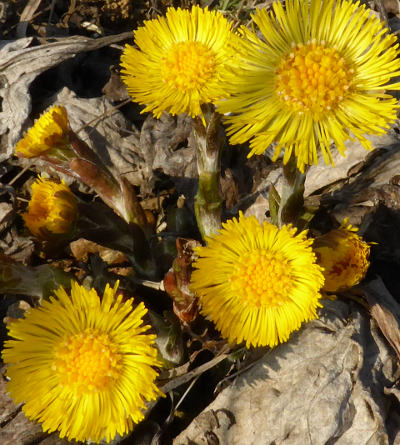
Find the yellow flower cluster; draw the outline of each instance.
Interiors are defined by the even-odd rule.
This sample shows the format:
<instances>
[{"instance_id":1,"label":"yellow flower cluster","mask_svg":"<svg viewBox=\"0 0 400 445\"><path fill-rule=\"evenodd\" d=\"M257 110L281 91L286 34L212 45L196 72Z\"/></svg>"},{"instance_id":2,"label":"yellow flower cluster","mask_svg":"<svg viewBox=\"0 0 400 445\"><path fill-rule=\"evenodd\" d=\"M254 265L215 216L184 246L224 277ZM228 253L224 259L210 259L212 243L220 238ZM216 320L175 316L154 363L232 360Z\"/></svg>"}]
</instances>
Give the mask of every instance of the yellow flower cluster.
<instances>
[{"instance_id":1,"label":"yellow flower cluster","mask_svg":"<svg viewBox=\"0 0 400 445\"><path fill-rule=\"evenodd\" d=\"M284 9L281 1L273 2L271 10L259 9L251 16L259 31L241 27L238 33L233 33L229 24L222 14L195 7L190 11L170 8L165 18L148 21L134 33L138 50L127 45L121 59L122 77L132 98L159 117L164 110L172 114L185 112L193 116L201 115L201 103L215 102L229 126L228 131L232 145L250 141L250 155L261 154L275 142L274 160L285 150L284 163L295 154L298 168L303 172L306 165L317 163L320 150L326 163L333 163L331 148L332 141L341 154L345 155L347 139L358 139L367 150L372 148L365 134L382 135L395 120L398 107L396 99L385 92L386 89L400 90L400 83L390 84L390 80L400 74L400 63L397 37L389 33L384 24L363 5L347 0L286 0Z\"/></svg>"},{"instance_id":2,"label":"yellow flower cluster","mask_svg":"<svg viewBox=\"0 0 400 445\"><path fill-rule=\"evenodd\" d=\"M250 155L263 153L271 144L275 144L274 160L284 151L284 164L295 155L299 171L318 161L320 151L326 163L332 163L331 143L344 155L346 139L359 139L366 149L372 148L366 134L383 134L395 119L399 104L385 89L400 90L400 83L390 84L391 79L400 74L399 52L395 37L362 5L346 0L286 0L284 9L280 1L274 2L271 10L258 10L252 17L258 31L241 28L237 34L222 14L195 6L190 10L169 8L165 18L147 21L134 34L137 49L127 45L121 58L122 77L132 98L158 117L165 111L203 117L202 105L213 102L225 117L231 144L250 142ZM109 442L118 434L125 434L144 417L145 404L162 394L155 384L158 362L154 335L146 333L150 328L142 322L147 310L141 302L134 310L132 300L123 302L115 287L106 286L102 300L94 290L72 283L71 294L60 288L51 299L8 326L10 337L2 354L9 379L8 388L17 403L25 403L23 409L28 418L41 422L45 431L59 431L62 438L98 442L104 438ZM291 225L280 227L242 215L227 221L219 232L207 238L207 246L198 248L190 288L198 295L202 312L231 343L245 343L247 347L274 346L284 341L305 322L316 318L322 290L333 292L351 287L363 280L369 265L369 247L347 223L316 240L308 239L306 231L299 233ZM32 185L32 198L23 219L34 236L47 239L54 235L67 235L72 231L77 217L77 201L66 184L40 178ZM40 117L15 148L16 155L28 158L53 155L69 157L68 117L64 106L55 106Z\"/></svg>"},{"instance_id":3,"label":"yellow flower cluster","mask_svg":"<svg viewBox=\"0 0 400 445\"><path fill-rule=\"evenodd\" d=\"M133 33L138 50L127 44L121 59L122 77L132 98L145 106L143 112L150 111L158 118L165 110L173 115L185 112L194 117L203 115L201 105L214 102L225 116L231 144L250 142L250 155L261 154L274 142L275 146L274 160L284 151L284 163L292 156L296 156L298 169L304 171L305 166L318 162L320 151L326 163L333 163L331 148L332 141L341 154L345 155L347 139L358 139L366 149L371 149L371 143L364 135L382 135L395 120L398 107L397 100L384 90L400 90L400 83L389 83L392 79L400 74L400 60L396 36L390 34L384 24L362 4L348 0L287 0L284 9L280 1L273 2L271 11L264 9L257 10L252 17L259 31L242 28L236 33L232 31L232 26L221 13L196 6L189 10L169 8L165 17L147 21ZM16 155L29 158L68 148L68 122L65 108L57 105L42 115L16 147Z\"/></svg>"}]
</instances>

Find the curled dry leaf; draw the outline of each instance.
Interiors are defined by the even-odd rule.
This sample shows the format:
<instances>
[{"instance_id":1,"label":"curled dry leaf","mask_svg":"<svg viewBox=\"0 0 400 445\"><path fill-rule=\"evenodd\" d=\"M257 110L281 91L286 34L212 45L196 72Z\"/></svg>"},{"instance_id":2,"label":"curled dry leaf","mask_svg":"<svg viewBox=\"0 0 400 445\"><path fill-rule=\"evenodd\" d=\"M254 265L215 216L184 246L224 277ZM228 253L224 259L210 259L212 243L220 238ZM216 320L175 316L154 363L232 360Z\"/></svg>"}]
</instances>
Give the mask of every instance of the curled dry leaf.
<instances>
[{"instance_id":1,"label":"curled dry leaf","mask_svg":"<svg viewBox=\"0 0 400 445\"><path fill-rule=\"evenodd\" d=\"M400 306L386 288L381 278L379 277L374 280L364 284L354 291L358 293L364 298L365 298L370 309L371 316L376 322L382 333L397 355L400 363Z\"/></svg>"},{"instance_id":2,"label":"curled dry leaf","mask_svg":"<svg viewBox=\"0 0 400 445\"><path fill-rule=\"evenodd\" d=\"M70 243L70 247L72 254L78 261L82 261L87 262L89 254L93 254L97 253L104 262L110 265L123 263L128 261L126 256L121 252L105 247L92 241L91 241L82 238L77 240Z\"/></svg>"},{"instance_id":3,"label":"curled dry leaf","mask_svg":"<svg viewBox=\"0 0 400 445\"><path fill-rule=\"evenodd\" d=\"M197 297L190 291L189 286L192 269L192 265L194 258L194 247L201 245L198 241L189 239L177 238L176 245L178 253L171 268L167 273L163 281L165 289L172 299L174 312L182 322L189 323L194 321L198 314Z\"/></svg>"}]
</instances>

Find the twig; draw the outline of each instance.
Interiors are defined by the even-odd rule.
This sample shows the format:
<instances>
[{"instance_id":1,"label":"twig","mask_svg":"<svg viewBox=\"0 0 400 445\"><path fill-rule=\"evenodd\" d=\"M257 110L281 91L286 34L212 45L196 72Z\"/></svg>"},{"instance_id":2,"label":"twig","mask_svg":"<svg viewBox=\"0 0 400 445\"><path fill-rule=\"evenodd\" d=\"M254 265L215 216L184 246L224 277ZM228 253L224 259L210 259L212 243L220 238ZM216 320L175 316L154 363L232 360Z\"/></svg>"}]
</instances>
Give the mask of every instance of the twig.
<instances>
[{"instance_id":1,"label":"twig","mask_svg":"<svg viewBox=\"0 0 400 445\"><path fill-rule=\"evenodd\" d=\"M26 166L13 178L9 181L8 185L12 186L29 168L30 167Z\"/></svg>"},{"instance_id":2,"label":"twig","mask_svg":"<svg viewBox=\"0 0 400 445\"><path fill-rule=\"evenodd\" d=\"M40 6L41 0L29 0L21 14L19 23L17 24L17 28L16 32L17 38L22 38L26 36L26 33L29 22L31 21L34 16L35 13L39 6Z\"/></svg>"},{"instance_id":3,"label":"twig","mask_svg":"<svg viewBox=\"0 0 400 445\"><path fill-rule=\"evenodd\" d=\"M181 376L176 378L162 386L160 389L165 393L167 393L171 391L198 376L202 374L224 360L230 356L230 354L226 352L229 348L228 345L221 353L221 354L208 362Z\"/></svg>"},{"instance_id":4,"label":"twig","mask_svg":"<svg viewBox=\"0 0 400 445\"><path fill-rule=\"evenodd\" d=\"M197 375L192 381L184 393L180 398L176 405L171 407L170 413L164 423L160 429L153 437L150 445L156 445L160 443L159 441L162 435L166 428L170 425L173 420L175 416L175 414L179 407L193 387L194 385L200 377L200 375ZM172 401L173 401L173 393L171 393L170 392Z\"/></svg>"},{"instance_id":5,"label":"twig","mask_svg":"<svg viewBox=\"0 0 400 445\"><path fill-rule=\"evenodd\" d=\"M119 104L115 106L108 111L88 122L76 131L77 135L79 133L86 128L94 123L97 125L100 121L113 114L120 108L133 100L130 97Z\"/></svg>"}]
</instances>

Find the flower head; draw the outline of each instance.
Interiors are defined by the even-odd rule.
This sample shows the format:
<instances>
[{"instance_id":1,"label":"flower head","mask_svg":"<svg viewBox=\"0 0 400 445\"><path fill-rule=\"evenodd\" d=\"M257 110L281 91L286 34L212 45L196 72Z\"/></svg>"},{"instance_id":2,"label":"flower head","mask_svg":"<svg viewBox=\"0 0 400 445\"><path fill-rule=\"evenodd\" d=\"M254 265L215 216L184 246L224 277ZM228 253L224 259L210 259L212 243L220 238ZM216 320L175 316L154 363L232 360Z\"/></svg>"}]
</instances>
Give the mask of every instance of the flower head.
<instances>
[{"instance_id":1,"label":"flower head","mask_svg":"<svg viewBox=\"0 0 400 445\"><path fill-rule=\"evenodd\" d=\"M139 50L127 45L121 58L122 78L126 85L129 93L135 101L147 106L142 112L152 111L155 117L160 117L165 110L173 115L186 112L193 117L201 115L201 104L215 101L223 97L222 79L225 75L229 57L228 42L233 36L231 26L221 13L195 6L190 10L169 8L165 17L160 17L155 20L146 21L144 25L134 32L135 42Z\"/></svg>"},{"instance_id":2,"label":"flower head","mask_svg":"<svg viewBox=\"0 0 400 445\"><path fill-rule=\"evenodd\" d=\"M154 383L157 373L151 366L158 366L157 351L153 346L155 335L144 334L150 327L143 324L142 317L148 312L142 302L133 310L133 298L122 303L122 295L116 296L118 283L112 289L107 285L101 300L94 289L88 290L73 281L70 295L61 287L55 291L55 296L42 303L42 307L30 310L24 318L11 323L8 328L12 340L5 341L5 348L2 353L3 360L7 363L8 389L17 404L24 402L23 410L28 418L41 422L44 431L60 431L60 437L82 441L90 440L98 442L105 437L108 443L117 434L123 435L144 417L142 412L146 401L155 400L160 392Z\"/></svg>"},{"instance_id":3,"label":"flower head","mask_svg":"<svg viewBox=\"0 0 400 445\"><path fill-rule=\"evenodd\" d=\"M54 106L45 113L41 115L39 119L35 122L34 126L29 129L24 138L19 141L15 148L15 154L20 157L31 158L37 157L46 154L52 150L65 150L69 148L68 127L68 119L66 109L62 106Z\"/></svg>"},{"instance_id":4,"label":"flower head","mask_svg":"<svg viewBox=\"0 0 400 445\"><path fill-rule=\"evenodd\" d=\"M370 264L368 260L370 251L370 245L362 240L357 234L358 229L348 225L348 219L345 219L339 228L319 237L315 239L313 247L318 259L318 263L324 268L325 283L323 288L325 291L334 292L351 288L360 282L365 276Z\"/></svg>"},{"instance_id":5,"label":"flower head","mask_svg":"<svg viewBox=\"0 0 400 445\"><path fill-rule=\"evenodd\" d=\"M400 62L397 37L390 34L384 24L362 5L348 0L286 0L286 11L279 1L274 2L270 13L265 9L259 10L252 16L263 37L242 27L242 67L231 74L226 85L232 96L218 104L221 113L234 113L225 119L230 125L228 132L234 144L250 141L251 155L263 153L271 143L276 143L274 161L285 147L284 163L294 154L297 158L297 166L303 172L305 165L317 164L319 148L326 163L333 163L330 148L332 141L343 156L346 150L345 143L347 139L358 139L367 150L372 148L365 134L382 135L396 119L397 99L385 93L385 89L400 90L400 83L388 84L392 78L400 74Z\"/></svg>"},{"instance_id":6,"label":"flower head","mask_svg":"<svg viewBox=\"0 0 400 445\"><path fill-rule=\"evenodd\" d=\"M260 224L254 216L246 218L240 213L239 220L235 218L224 223L220 233L207 238L208 246L196 248L199 258L195 263L191 281L191 289L198 294L203 314L213 321L224 337L233 343L246 342L246 346L274 346L287 340L291 332L300 328L302 322L317 318L316 309L319 305L320 291L324 281L321 269L315 262L316 258L310 247L311 241L306 238L306 231L296 235L296 229L286 225L280 229L267 222Z\"/></svg>"},{"instance_id":7,"label":"flower head","mask_svg":"<svg viewBox=\"0 0 400 445\"><path fill-rule=\"evenodd\" d=\"M46 239L50 238L55 235L64 235L69 233L73 227L77 217L77 199L63 180L59 183L52 180L39 177L32 186L32 196L28 206L28 211L23 216L25 222L32 234L39 238Z\"/></svg>"}]
</instances>

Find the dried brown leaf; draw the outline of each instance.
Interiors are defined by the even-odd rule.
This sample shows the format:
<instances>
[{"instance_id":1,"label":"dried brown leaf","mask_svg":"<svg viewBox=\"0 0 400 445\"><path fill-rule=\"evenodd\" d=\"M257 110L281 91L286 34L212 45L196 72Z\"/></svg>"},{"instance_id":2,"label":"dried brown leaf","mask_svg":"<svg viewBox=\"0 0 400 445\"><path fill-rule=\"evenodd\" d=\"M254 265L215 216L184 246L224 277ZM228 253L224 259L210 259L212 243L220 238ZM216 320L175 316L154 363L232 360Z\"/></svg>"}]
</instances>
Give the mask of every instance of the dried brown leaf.
<instances>
[{"instance_id":1,"label":"dried brown leaf","mask_svg":"<svg viewBox=\"0 0 400 445\"><path fill-rule=\"evenodd\" d=\"M396 434L400 426L396 417L391 414L393 399L384 395L384 388L396 381L397 359L372 323L367 312L352 303L324 300L320 319L309 323L286 343L275 348L265 355L248 371L241 374L232 385L222 391L213 403L174 440L174 445L207 445L207 437L211 431L220 445L273 444L297 445L302 444L325 445L329 443L344 445L389 445L389 436ZM235 422L218 418L218 422L206 419L205 414L222 410Z\"/></svg>"}]
</instances>

